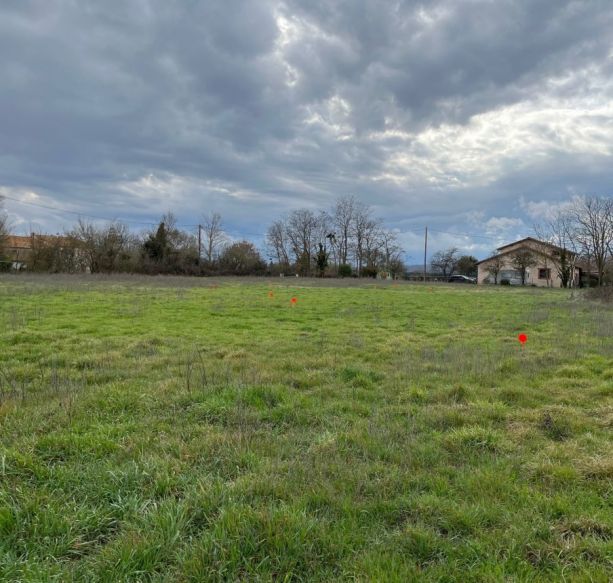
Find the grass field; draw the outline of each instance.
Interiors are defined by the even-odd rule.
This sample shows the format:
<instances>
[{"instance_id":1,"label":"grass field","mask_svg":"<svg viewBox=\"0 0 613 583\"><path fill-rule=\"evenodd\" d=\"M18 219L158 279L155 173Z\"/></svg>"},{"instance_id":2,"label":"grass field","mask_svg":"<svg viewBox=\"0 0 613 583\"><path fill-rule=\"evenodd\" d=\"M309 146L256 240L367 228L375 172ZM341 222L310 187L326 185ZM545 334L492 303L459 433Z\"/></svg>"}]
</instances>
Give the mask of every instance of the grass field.
<instances>
[{"instance_id":1,"label":"grass field","mask_svg":"<svg viewBox=\"0 0 613 583\"><path fill-rule=\"evenodd\" d=\"M337 581L609 581L613 566L613 310L569 291L360 283L134 278L115 279L8 277L0 278L0 581ZM516 338L521 331L529 336L523 350Z\"/></svg>"}]
</instances>

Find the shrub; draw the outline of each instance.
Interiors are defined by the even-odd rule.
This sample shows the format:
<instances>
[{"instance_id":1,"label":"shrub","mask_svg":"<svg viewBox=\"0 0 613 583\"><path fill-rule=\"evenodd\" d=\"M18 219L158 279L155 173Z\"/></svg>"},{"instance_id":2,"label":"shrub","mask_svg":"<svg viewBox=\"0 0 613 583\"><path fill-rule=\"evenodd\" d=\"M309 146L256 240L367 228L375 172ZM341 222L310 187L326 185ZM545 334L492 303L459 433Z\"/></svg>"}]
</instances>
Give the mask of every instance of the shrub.
<instances>
[{"instance_id":1,"label":"shrub","mask_svg":"<svg viewBox=\"0 0 613 583\"><path fill-rule=\"evenodd\" d=\"M362 277L372 278L376 278L378 271L376 268L370 267L366 267L361 270L361 273Z\"/></svg>"},{"instance_id":2,"label":"shrub","mask_svg":"<svg viewBox=\"0 0 613 583\"><path fill-rule=\"evenodd\" d=\"M510 280L506 279L502 279L500 282L500 285L503 285L510 286Z\"/></svg>"},{"instance_id":3,"label":"shrub","mask_svg":"<svg viewBox=\"0 0 613 583\"><path fill-rule=\"evenodd\" d=\"M338 269L338 275L343 278L346 277L351 277L352 273L352 269L351 265L347 264L341 264Z\"/></svg>"}]
</instances>

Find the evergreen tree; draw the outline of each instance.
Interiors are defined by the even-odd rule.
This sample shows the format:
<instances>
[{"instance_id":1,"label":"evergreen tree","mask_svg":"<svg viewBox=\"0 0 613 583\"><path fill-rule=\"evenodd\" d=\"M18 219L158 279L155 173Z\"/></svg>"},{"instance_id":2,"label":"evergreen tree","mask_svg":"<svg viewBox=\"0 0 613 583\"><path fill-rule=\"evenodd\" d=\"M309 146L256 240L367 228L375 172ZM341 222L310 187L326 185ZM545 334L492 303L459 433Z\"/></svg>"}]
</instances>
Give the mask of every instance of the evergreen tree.
<instances>
[{"instance_id":1,"label":"evergreen tree","mask_svg":"<svg viewBox=\"0 0 613 583\"><path fill-rule=\"evenodd\" d=\"M318 272L320 277L324 277L326 268L328 267L328 261L329 255L326 250L324 246L319 242L319 249L316 256L316 261Z\"/></svg>"}]
</instances>

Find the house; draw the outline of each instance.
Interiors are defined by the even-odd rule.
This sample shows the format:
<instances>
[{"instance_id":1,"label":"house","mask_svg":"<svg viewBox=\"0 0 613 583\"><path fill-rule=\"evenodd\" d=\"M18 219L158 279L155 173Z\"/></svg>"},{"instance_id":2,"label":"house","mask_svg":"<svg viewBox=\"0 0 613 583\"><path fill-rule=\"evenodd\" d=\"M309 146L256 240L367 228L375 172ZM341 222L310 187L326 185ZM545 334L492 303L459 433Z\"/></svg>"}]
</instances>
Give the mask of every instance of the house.
<instances>
[{"instance_id":1,"label":"house","mask_svg":"<svg viewBox=\"0 0 613 583\"><path fill-rule=\"evenodd\" d=\"M12 269L18 271L27 269L29 261L34 253L45 247L55 247L62 249L70 247L72 243L69 238L55 235L42 235L33 233L27 236L9 235L6 239L3 246L3 253L6 261L10 262Z\"/></svg>"},{"instance_id":2,"label":"house","mask_svg":"<svg viewBox=\"0 0 613 583\"><path fill-rule=\"evenodd\" d=\"M566 262L569 278L569 286L578 286L581 278L581 268L576 264L577 257L575 253L552 244L530 237L497 248L498 253L478 263L478 284L507 282L512 285L522 285L522 269L517 265L519 256L524 258L525 277L523 284L541 287L562 287L561 268Z\"/></svg>"},{"instance_id":3,"label":"house","mask_svg":"<svg viewBox=\"0 0 613 583\"><path fill-rule=\"evenodd\" d=\"M9 235L6 239L3 248L5 259L10 262L13 269L18 270L25 269L27 260L31 252L33 236L23 236Z\"/></svg>"}]
</instances>

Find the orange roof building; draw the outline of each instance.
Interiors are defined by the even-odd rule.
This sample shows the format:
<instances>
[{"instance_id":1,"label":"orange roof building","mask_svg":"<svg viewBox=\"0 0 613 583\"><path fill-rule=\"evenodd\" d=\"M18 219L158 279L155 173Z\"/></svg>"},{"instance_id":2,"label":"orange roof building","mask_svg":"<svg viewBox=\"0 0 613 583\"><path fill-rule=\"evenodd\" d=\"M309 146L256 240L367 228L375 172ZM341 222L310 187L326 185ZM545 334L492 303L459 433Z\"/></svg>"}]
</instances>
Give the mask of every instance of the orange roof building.
<instances>
[{"instance_id":1,"label":"orange roof building","mask_svg":"<svg viewBox=\"0 0 613 583\"><path fill-rule=\"evenodd\" d=\"M68 245L69 238L57 235L44 235L32 233L33 234L25 236L13 235L9 235L4 241L3 249L6 260L12 263L12 267L17 270L24 269L27 265L28 260L33 249L36 244L48 245L60 243Z\"/></svg>"}]
</instances>

